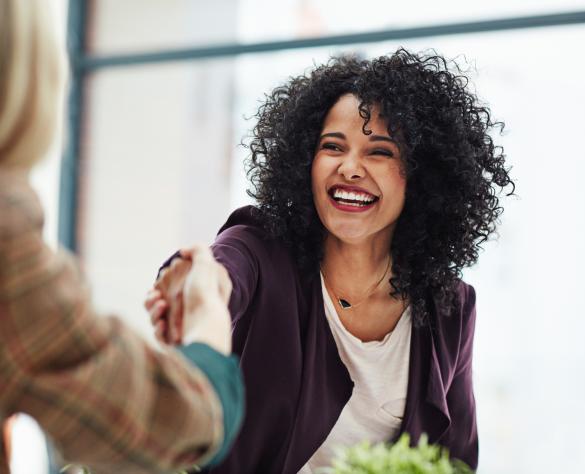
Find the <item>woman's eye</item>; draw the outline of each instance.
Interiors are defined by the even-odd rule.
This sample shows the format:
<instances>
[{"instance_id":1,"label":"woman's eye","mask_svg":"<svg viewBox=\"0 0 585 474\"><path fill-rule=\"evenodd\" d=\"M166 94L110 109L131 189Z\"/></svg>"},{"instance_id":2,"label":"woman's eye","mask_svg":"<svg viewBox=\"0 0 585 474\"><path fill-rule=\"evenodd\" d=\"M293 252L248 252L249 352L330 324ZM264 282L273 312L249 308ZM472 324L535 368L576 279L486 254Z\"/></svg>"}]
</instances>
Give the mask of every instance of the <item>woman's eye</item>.
<instances>
[{"instance_id":1,"label":"woman's eye","mask_svg":"<svg viewBox=\"0 0 585 474\"><path fill-rule=\"evenodd\" d=\"M392 151L383 149L377 149L370 152L374 155L380 155L388 157L394 157L394 153Z\"/></svg>"},{"instance_id":2,"label":"woman's eye","mask_svg":"<svg viewBox=\"0 0 585 474\"><path fill-rule=\"evenodd\" d=\"M321 145L322 150L323 149L337 151L341 151L341 150L340 146L334 143L325 143Z\"/></svg>"}]
</instances>

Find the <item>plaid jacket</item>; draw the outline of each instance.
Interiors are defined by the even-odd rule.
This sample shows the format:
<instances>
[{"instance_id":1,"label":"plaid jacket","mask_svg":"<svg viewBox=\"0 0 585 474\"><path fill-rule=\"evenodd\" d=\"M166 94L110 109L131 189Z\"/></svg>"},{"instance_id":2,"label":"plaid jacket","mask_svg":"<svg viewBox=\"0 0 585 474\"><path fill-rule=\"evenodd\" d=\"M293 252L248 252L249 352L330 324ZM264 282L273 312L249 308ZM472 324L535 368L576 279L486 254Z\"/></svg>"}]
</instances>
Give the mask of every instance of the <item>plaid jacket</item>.
<instances>
[{"instance_id":1,"label":"plaid jacket","mask_svg":"<svg viewBox=\"0 0 585 474\"><path fill-rule=\"evenodd\" d=\"M170 472L208 461L219 448L223 439L223 424L221 404L208 379L176 351L160 352L151 348L116 319L96 316L91 307L88 294L72 258L64 252L54 253L42 241L43 214L37 198L29 185L25 171L3 170L0 166L0 428L6 418L15 412L24 412L34 417L48 434L66 460L91 466L93 473L141 473ZM0 474L8 473L4 449L0 444Z\"/></svg>"}]
</instances>

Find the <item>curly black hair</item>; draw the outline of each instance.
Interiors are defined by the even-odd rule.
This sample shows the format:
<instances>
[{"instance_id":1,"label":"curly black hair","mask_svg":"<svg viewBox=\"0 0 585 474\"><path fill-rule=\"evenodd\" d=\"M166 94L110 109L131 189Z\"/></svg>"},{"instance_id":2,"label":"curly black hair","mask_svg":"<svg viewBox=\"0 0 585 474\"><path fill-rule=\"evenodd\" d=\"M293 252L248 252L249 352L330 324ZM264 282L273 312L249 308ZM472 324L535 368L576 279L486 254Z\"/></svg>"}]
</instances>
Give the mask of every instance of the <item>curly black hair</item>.
<instances>
[{"instance_id":1,"label":"curly black hair","mask_svg":"<svg viewBox=\"0 0 585 474\"><path fill-rule=\"evenodd\" d=\"M248 174L252 184L248 194L256 199L259 216L270 235L289 245L302 270L316 270L322 258L325 231L316 211L311 190L311 166L326 114L342 95L353 94L360 100L359 111L364 120L363 130L367 135L372 105L379 106L381 116L387 121L389 134L398 138L407 185L405 204L397 224L390 249L393 257L392 296L409 299L415 323L419 325L427 321L430 310L430 294L448 311L456 305L457 284L463 268L476 263L481 246L495 230L502 210L497 195L509 185L514 193L514 185L505 166L503 148L494 145L490 132L503 129L504 123L493 121L489 110L469 89L468 79L457 64L435 53L415 54L401 48L391 55L369 60L347 57L335 58L307 74L292 78L288 83L267 94L256 115L257 120L249 144L251 154L247 162Z\"/></svg>"}]
</instances>

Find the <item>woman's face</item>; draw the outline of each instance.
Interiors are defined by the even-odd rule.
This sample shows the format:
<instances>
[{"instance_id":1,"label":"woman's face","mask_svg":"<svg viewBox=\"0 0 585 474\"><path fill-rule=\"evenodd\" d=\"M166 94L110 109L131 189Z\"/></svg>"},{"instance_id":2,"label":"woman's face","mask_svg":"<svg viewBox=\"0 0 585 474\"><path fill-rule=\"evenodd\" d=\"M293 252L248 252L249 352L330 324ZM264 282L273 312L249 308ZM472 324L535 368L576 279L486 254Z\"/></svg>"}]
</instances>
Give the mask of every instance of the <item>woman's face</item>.
<instances>
[{"instance_id":1,"label":"woman's face","mask_svg":"<svg viewBox=\"0 0 585 474\"><path fill-rule=\"evenodd\" d=\"M364 120L359 114L358 108L359 102L355 96L348 94L341 97L329 111L325 119L312 166L312 188L314 203L321 221L329 233L346 243L359 244L380 238L389 241L404 205L406 180L401 171L401 157L397 144L388 134L386 122L380 117L378 107L372 107L370 120L367 127L372 133L368 135L363 133Z\"/></svg>"}]
</instances>

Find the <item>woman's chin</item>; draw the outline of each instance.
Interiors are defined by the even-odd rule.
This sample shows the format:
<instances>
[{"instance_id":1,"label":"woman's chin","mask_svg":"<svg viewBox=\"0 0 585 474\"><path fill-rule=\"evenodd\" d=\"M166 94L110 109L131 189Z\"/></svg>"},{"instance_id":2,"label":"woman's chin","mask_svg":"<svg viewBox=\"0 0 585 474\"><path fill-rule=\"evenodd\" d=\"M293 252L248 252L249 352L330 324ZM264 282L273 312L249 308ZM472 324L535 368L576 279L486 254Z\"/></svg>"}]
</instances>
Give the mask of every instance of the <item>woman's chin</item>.
<instances>
[{"instance_id":1,"label":"woman's chin","mask_svg":"<svg viewBox=\"0 0 585 474\"><path fill-rule=\"evenodd\" d=\"M338 225L336 226L328 227L328 231L330 235L336 239L348 244L356 245L367 241L370 234L367 232L365 232L363 227L358 227L354 225Z\"/></svg>"}]
</instances>

